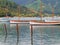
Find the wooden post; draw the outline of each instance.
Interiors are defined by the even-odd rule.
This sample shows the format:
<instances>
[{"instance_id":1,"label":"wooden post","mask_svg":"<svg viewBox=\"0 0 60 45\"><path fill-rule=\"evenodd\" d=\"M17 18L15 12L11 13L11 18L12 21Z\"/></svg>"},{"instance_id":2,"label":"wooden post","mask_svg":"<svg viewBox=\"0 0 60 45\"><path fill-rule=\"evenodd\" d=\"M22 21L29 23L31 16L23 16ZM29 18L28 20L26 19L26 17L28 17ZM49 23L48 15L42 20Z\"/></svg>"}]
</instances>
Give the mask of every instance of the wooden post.
<instances>
[{"instance_id":1,"label":"wooden post","mask_svg":"<svg viewBox=\"0 0 60 45\"><path fill-rule=\"evenodd\" d=\"M33 29L32 25L30 25L31 33L31 45L33 45Z\"/></svg>"},{"instance_id":2,"label":"wooden post","mask_svg":"<svg viewBox=\"0 0 60 45\"><path fill-rule=\"evenodd\" d=\"M41 0L40 5L40 12L41 22L42 20L42 16L43 18L42 13L42 0Z\"/></svg>"},{"instance_id":3,"label":"wooden post","mask_svg":"<svg viewBox=\"0 0 60 45\"><path fill-rule=\"evenodd\" d=\"M8 13L7 15L8 11L9 13L8 6L6 6L5 11L6 11L6 15L4 16L8 17Z\"/></svg>"},{"instance_id":4,"label":"wooden post","mask_svg":"<svg viewBox=\"0 0 60 45\"><path fill-rule=\"evenodd\" d=\"M19 41L19 33L18 24L16 24L16 28L17 34L17 41L16 45L18 45Z\"/></svg>"},{"instance_id":5,"label":"wooden post","mask_svg":"<svg viewBox=\"0 0 60 45\"><path fill-rule=\"evenodd\" d=\"M5 34L5 38L4 42L6 42L7 36L7 29L6 24L4 24Z\"/></svg>"},{"instance_id":6,"label":"wooden post","mask_svg":"<svg viewBox=\"0 0 60 45\"><path fill-rule=\"evenodd\" d=\"M54 7L52 5L52 17L54 17Z\"/></svg>"},{"instance_id":7,"label":"wooden post","mask_svg":"<svg viewBox=\"0 0 60 45\"><path fill-rule=\"evenodd\" d=\"M17 9L18 15L16 16L20 17L20 6L17 6Z\"/></svg>"},{"instance_id":8,"label":"wooden post","mask_svg":"<svg viewBox=\"0 0 60 45\"><path fill-rule=\"evenodd\" d=\"M17 16L18 18L18 22L20 22L20 6L17 6L17 10L18 14Z\"/></svg>"}]
</instances>

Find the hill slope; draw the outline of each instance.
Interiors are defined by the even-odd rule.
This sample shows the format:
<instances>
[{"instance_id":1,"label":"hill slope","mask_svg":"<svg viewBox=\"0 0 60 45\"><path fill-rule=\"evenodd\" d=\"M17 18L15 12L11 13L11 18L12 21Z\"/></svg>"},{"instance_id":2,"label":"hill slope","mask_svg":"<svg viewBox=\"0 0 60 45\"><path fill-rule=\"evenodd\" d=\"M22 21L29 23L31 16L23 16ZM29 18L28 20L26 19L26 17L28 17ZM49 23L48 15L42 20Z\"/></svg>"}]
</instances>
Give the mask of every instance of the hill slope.
<instances>
[{"instance_id":1,"label":"hill slope","mask_svg":"<svg viewBox=\"0 0 60 45\"><path fill-rule=\"evenodd\" d=\"M35 13L34 13L24 6L19 5L14 2L7 0L0 0L0 4L1 2L0 7L0 18L2 16L6 16L6 14L7 12L7 15L14 16L36 16Z\"/></svg>"},{"instance_id":2,"label":"hill slope","mask_svg":"<svg viewBox=\"0 0 60 45\"><path fill-rule=\"evenodd\" d=\"M18 5L16 1L8 0L0 0L0 18L2 16L6 16L6 13L11 16L19 16L17 15L21 16L25 16L24 17L29 16L33 17L31 16L39 16L39 14L38 13L40 13L40 3L41 1L39 0L37 0L33 1L35 0L30 0L30 3L28 0L26 4L25 2L25 5L19 4ZM48 15L52 14L52 9L51 5L48 5L50 4L46 1L48 0L42 0L42 10L43 15L45 15L46 12ZM60 2L56 5L56 7L54 7L54 10L55 14L60 14L60 5L59 7L60 3ZM52 1L53 0L48 1L51 3L53 2L53 5L55 5L54 2L55 4L54 0ZM19 10L18 8L19 5ZM34 10L29 10L32 9ZM58 0L56 1L60 1ZM37 13L35 12L39 12ZM17 1L18 1L19 0L17 0ZM47 3L46 4L46 2L47 2Z\"/></svg>"},{"instance_id":3,"label":"hill slope","mask_svg":"<svg viewBox=\"0 0 60 45\"><path fill-rule=\"evenodd\" d=\"M42 0L42 5L42 9L44 13L50 13L51 15L52 11L52 5L54 8L54 12L55 14L59 14L60 12L60 0L57 0L57 3L56 0ZM40 9L40 3L41 1L39 0L37 0L32 3L26 5L26 7L31 8L32 8L37 11L41 10Z\"/></svg>"}]
</instances>

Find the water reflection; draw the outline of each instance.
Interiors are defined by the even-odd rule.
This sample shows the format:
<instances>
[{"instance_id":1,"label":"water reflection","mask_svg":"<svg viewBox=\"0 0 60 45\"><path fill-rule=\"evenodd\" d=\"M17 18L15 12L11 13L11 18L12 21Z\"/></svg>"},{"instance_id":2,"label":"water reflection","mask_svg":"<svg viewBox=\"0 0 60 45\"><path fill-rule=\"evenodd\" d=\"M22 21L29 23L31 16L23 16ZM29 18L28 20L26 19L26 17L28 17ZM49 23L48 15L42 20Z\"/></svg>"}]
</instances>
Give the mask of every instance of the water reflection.
<instances>
[{"instance_id":1,"label":"water reflection","mask_svg":"<svg viewBox=\"0 0 60 45\"><path fill-rule=\"evenodd\" d=\"M60 43L60 26L50 26L46 27L48 26L45 27L41 26L43 27L39 26L34 26L32 30L30 30L30 25L28 24L19 24L18 30L15 29L17 29L16 24L10 24L10 28L9 29L9 24L7 24L7 32L8 36L6 35L5 34L4 28L2 28L1 27L3 27L3 24L0 24L2 26L0 26L0 44L3 45L59 45ZM6 42L4 42L5 39ZM17 33L18 31L18 35ZM34 32L31 32L32 31ZM32 33L32 34L31 35L31 33ZM5 36L7 37L4 37ZM33 39L33 40L32 41L32 39Z\"/></svg>"},{"instance_id":2,"label":"water reflection","mask_svg":"<svg viewBox=\"0 0 60 45\"><path fill-rule=\"evenodd\" d=\"M30 31L31 35L31 45L33 45L33 26L31 24L30 27L31 33Z\"/></svg>"},{"instance_id":3,"label":"water reflection","mask_svg":"<svg viewBox=\"0 0 60 45\"><path fill-rule=\"evenodd\" d=\"M5 35L5 39L4 42L6 42L7 36L7 24L4 24Z\"/></svg>"},{"instance_id":4,"label":"water reflection","mask_svg":"<svg viewBox=\"0 0 60 45\"><path fill-rule=\"evenodd\" d=\"M16 45L18 45L19 41L19 24L16 24L16 28L17 34L17 41Z\"/></svg>"},{"instance_id":5,"label":"water reflection","mask_svg":"<svg viewBox=\"0 0 60 45\"><path fill-rule=\"evenodd\" d=\"M34 45L39 45L40 44L40 45L55 45L55 44L58 44L59 41L58 41L58 39L60 36L57 36L57 35L60 34L60 33L57 34L58 31L60 32L60 28L58 27L53 26L53 27L41 27L41 28L39 28L37 27L37 28L36 27L34 28L34 38L33 39L34 39ZM36 30L38 30L37 32ZM41 42L39 43L39 42ZM41 31L42 30L42 31ZM60 39L59 39L60 40ZM57 42L57 43L56 43Z\"/></svg>"}]
</instances>

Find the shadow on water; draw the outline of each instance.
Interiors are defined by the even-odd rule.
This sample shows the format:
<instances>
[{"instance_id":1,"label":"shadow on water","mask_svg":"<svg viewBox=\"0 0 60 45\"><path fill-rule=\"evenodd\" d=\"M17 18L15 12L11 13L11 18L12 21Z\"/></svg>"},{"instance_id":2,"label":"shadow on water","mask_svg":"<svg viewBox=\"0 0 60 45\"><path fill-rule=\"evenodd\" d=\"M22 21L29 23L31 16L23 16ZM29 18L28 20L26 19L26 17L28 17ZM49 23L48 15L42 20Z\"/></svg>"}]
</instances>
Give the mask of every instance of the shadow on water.
<instances>
[{"instance_id":1,"label":"shadow on water","mask_svg":"<svg viewBox=\"0 0 60 45\"><path fill-rule=\"evenodd\" d=\"M33 45L33 27L34 26L30 25L31 35L31 45Z\"/></svg>"},{"instance_id":2,"label":"shadow on water","mask_svg":"<svg viewBox=\"0 0 60 45\"><path fill-rule=\"evenodd\" d=\"M17 41L16 45L18 45L19 41L19 34L17 34Z\"/></svg>"},{"instance_id":3,"label":"shadow on water","mask_svg":"<svg viewBox=\"0 0 60 45\"><path fill-rule=\"evenodd\" d=\"M4 24L5 36L4 42L6 43L8 35L7 26L7 24ZM19 27L17 23L16 26L16 27L17 39L16 45L18 45L19 41Z\"/></svg>"},{"instance_id":4,"label":"shadow on water","mask_svg":"<svg viewBox=\"0 0 60 45\"><path fill-rule=\"evenodd\" d=\"M18 24L16 24L16 28L17 34L17 41L16 45L18 45L19 41L19 29Z\"/></svg>"},{"instance_id":5,"label":"shadow on water","mask_svg":"<svg viewBox=\"0 0 60 45\"><path fill-rule=\"evenodd\" d=\"M60 24L56 24L55 26L60 26Z\"/></svg>"},{"instance_id":6,"label":"shadow on water","mask_svg":"<svg viewBox=\"0 0 60 45\"><path fill-rule=\"evenodd\" d=\"M20 25L19 24L14 24L12 26L10 26L11 29L10 30L8 30L10 28L7 26L7 24L4 24L4 32L5 32L5 37L4 37L4 41L6 44L7 42L10 43L10 44L7 45L11 45L12 44L12 45L19 45L20 44L20 45L48 45L48 44L51 45L51 43L55 43L58 42L58 40L60 40L59 34L60 35L60 26L33 26L33 27L30 24L28 25L27 24L24 24L24 25L23 24L20 24ZM11 37L7 39L7 37ZM10 40L10 39L13 39L13 40ZM10 32L10 31L12 31ZM11 36L11 35L13 35ZM14 41L14 40L16 40ZM15 42L16 41L16 43ZM10 34L10 35L9 34ZM19 37L20 36L20 37ZM58 38L59 38L59 39ZM20 42L21 41L21 42ZM54 44L53 45L54 45Z\"/></svg>"},{"instance_id":7,"label":"shadow on water","mask_svg":"<svg viewBox=\"0 0 60 45\"><path fill-rule=\"evenodd\" d=\"M6 42L7 38L7 26L8 25L4 24L5 36L4 42Z\"/></svg>"}]
</instances>

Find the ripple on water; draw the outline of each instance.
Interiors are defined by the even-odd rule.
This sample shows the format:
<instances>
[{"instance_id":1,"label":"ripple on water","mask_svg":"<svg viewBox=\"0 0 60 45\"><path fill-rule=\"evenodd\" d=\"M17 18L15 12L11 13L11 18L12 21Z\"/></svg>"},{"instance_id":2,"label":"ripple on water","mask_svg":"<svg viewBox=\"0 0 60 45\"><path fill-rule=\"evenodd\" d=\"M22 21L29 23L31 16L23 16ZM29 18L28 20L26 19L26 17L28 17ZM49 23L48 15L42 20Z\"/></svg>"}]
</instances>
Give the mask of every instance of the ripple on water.
<instances>
[{"instance_id":1,"label":"ripple on water","mask_svg":"<svg viewBox=\"0 0 60 45\"><path fill-rule=\"evenodd\" d=\"M41 27L36 26L38 27L33 27L33 41L34 45L59 45L60 43L60 27L56 26L50 27L52 26L48 27L47 26L45 27L41 26L43 27L39 26ZM0 31L0 45L16 45L17 41L17 34L16 29L16 25L10 25L10 30L9 27L7 24L8 30L8 35L5 43L4 44L5 35L6 37L4 29L2 28ZM30 25L28 24L20 24L19 27L19 43L17 44L22 45L31 45L31 41L30 38L31 40L30 33ZM4 26L2 25L1 25L0 28ZM3 32L4 32L4 33L3 34Z\"/></svg>"}]
</instances>

